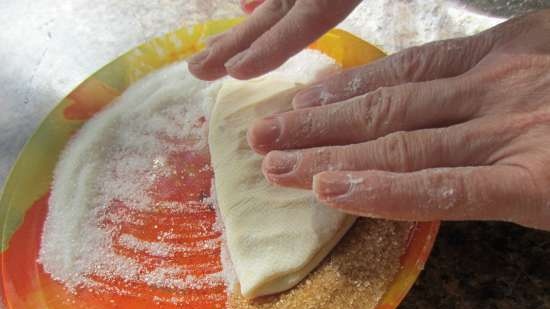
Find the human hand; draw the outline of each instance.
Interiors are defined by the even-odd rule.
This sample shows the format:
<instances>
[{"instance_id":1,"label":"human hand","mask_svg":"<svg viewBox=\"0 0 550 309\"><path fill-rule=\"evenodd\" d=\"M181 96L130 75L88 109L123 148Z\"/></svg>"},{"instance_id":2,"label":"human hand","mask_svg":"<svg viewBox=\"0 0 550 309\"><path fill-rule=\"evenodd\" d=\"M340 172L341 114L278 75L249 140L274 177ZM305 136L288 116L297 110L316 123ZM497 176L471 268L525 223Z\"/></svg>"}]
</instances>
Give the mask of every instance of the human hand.
<instances>
[{"instance_id":1,"label":"human hand","mask_svg":"<svg viewBox=\"0 0 550 309\"><path fill-rule=\"evenodd\" d=\"M515 19L475 36L438 42L408 49L373 63L337 74L298 93L293 102L295 110L256 121L249 131L249 144L259 153L266 154L262 169L267 179L277 185L301 188L312 188L319 200L330 206L352 214L401 220L498 220L514 222L525 226L550 230L550 100L550 9Z\"/></svg>"},{"instance_id":2,"label":"human hand","mask_svg":"<svg viewBox=\"0 0 550 309\"><path fill-rule=\"evenodd\" d=\"M228 31L210 40L205 50L188 60L189 69L196 77L206 80L214 80L228 74L239 79L247 79L261 75L274 69L282 64L289 58L303 49L342 20L359 4L361 0L268 0L259 6L247 20Z\"/></svg>"}]
</instances>

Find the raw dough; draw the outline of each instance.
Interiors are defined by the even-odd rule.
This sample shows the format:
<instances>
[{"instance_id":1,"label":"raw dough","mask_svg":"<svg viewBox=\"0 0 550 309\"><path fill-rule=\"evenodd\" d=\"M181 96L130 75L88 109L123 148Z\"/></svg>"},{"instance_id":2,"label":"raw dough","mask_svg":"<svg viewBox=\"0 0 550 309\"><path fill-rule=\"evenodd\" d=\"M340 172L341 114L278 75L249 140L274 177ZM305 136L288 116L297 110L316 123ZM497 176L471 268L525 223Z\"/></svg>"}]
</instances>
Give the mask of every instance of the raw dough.
<instances>
[{"instance_id":1,"label":"raw dough","mask_svg":"<svg viewBox=\"0 0 550 309\"><path fill-rule=\"evenodd\" d=\"M317 203L311 191L278 187L272 185L267 182L261 172L262 157L251 150L247 143L246 134L251 122L260 117L290 110L292 97L301 87L297 84L270 76L249 81L226 80L222 87L212 110L209 130L209 143L215 175L215 187L219 206L226 230L227 244L239 281L242 295L248 298L280 292L289 289L298 283L319 264L351 226L355 218Z\"/></svg>"}]
</instances>

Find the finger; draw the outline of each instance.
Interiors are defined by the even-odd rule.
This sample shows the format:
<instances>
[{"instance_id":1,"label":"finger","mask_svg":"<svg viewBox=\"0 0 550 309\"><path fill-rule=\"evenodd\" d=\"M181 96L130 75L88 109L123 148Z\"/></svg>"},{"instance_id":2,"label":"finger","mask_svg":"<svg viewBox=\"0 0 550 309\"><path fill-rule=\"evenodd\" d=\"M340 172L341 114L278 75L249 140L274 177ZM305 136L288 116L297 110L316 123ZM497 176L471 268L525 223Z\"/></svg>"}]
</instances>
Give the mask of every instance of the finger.
<instances>
[{"instance_id":1,"label":"finger","mask_svg":"<svg viewBox=\"0 0 550 309\"><path fill-rule=\"evenodd\" d=\"M450 79L402 85L389 88L381 88L365 95L353 98L341 103L314 108L298 110L272 116L255 121L249 131L249 144L256 151L260 153L266 153L272 150L291 149L330 145L352 144L374 139L396 131L407 131L453 124L466 120L480 107L474 99L469 100L475 94L461 78Z\"/></svg>"},{"instance_id":2,"label":"finger","mask_svg":"<svg viewBox=\"0 0 550 309\"><path fill-rule=\"evenodd\" d=\"M264 2L264 0L241 0L240 3L241 3L241 7L245 13L249 14L253 12L258 6Z\"/></svg>"},{"instance_id":3,"label":"finger","mask_svg":"<svg viewBox=\"0 0 550 309\"><path fill-rule=\"evenodd\" d=\"M296 109L333 103L337 102L381 88L411 82L418 82L451 77L460 75L476 65L490 50L493 45L488 36L475 36L470 37L435 42L411 48L361 67L341 72L315 84L299 92L294 98L293 105Z\"/></svg>"},{"instance_id":4,"label":"finger","mask_svg":"<svg viewBox=\"0 0 550 309\"><path fill-rule=\"evenodd\" d=\"M244 22L236 26L227 32L211 40L209 45L205 50L189 59L188 64L190 72L199 78L206 80L213 80L221 77L227 74L224 64L227 60L236 54L248 48L260 35L268 30L280 20L293 7L295 0L268 0L257 8L251 16Z\"/></svg>"},{"instance_id":5,"label":"finger","mask_svg":"<svg viewBox=\"0 0 550 309\"><path fill-rule=\"evenodd\" d=\"M530 177L524 169L514 166L501 166L497 166L430 169L409 173L397 173L378 171L346 172L325 172L315 176L313 187L316 195L320 201L340 210L357 215L384 218L395 220L422 221L441 220L493 220L516 221L526 215L517 213L517 205L533 205L530 197L534 191ZM526 208L520 211L527 212Z\"/></svg>"},{"instance_id":6,"label":"finger","mask_svg":"<svg viewBox=\"0 0 550 309\"><path fill-rule=\"evenodd\" d=\"M324 171L346 171L379 170L395 172L409 172L438 167L476 166L492 164L500 160L507 145L523 133L523 123L529 120L521 120L519 115L505 119L501 117L489 117L473 120L466 123L443 128L427 129L408 132L396 132L375 140L363 143L343 146L336 146L287 151L271 151L263 160L262 169L267 180L275 184L283 186L307 189L311 187L313 176Z\"/></svg>"},{"instance_id":7,"label":"finger","mask_svg":"<svg viewBox=\"0 0 550 309\"><path fill-rule=\"evenodd\" d=\"M346 17L361 0L298 0L290 11L273 27L264 33L246 50L236 55L225 64L228 73L232 76L239 79L247 79L264 74L278 67L289 58L303 49Z\"/></svg>"}]
</instances>

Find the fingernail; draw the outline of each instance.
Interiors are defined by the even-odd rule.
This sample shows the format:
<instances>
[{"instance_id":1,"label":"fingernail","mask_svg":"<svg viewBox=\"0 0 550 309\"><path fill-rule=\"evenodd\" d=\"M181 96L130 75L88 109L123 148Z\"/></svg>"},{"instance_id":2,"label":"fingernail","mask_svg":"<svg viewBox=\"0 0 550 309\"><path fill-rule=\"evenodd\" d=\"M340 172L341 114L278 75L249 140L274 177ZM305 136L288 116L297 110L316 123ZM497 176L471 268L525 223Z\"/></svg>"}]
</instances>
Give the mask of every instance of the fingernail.
<instances>
[{"instance_id":1,"label":"fingernail","mask_svg":"<svg viewBox=\"0 0 550 309\"><path fill-rule=\"evenodd\" d=\"M238 65L244 60L248 54L248 50L246 50L244 51L239 53L228 60L224 65L227 69L229 69Z\"/></svg>"},{"instance_id":2,"label":"fingernail","mask_svg":"<svg viewBox=\"0 0 550 309\"><path fill-rule=\"evenodd\" d=\"M289 173L295 169L297 160L297 155L293 152L276 151L272 151L266 156L265 161L265 169L267 173L280 175Z\"/></svg>"},{"instance_id":3,"label":"fingernail","mask_svg":"<svg viewBox=\"0 0 550 309\"><path fill-rule=\"evenodd\" d=\"M188 63L190 64L197 65L202 63L210 55L211 49L208 48L188 59Z\"/></svg>"},{"instance_id":4,"label":"fingernail","mask_svg":"<svg viewBox=\"0 0 550 309\"><path fill-rule=\"evenodd\" d=\"M323 173L315 175L313 179L313 189L317 195L319 199L323 201L332 200L347 194L350 190L352 185L349 181L348 177L344 175L334 174L329 175Z\"/></svg>"},{"instance_id":5,"label":"fingernail","mask_svg":"<svg viewBox=\"0 0 550 309\"><path fill-rule=\"evenodd\" d=\"M255 148L260 149L269 149L272 145L277 143L281 134L281 124L279 118L275 116L272 116L256 121L253 125L250 131L249 137L249 141L251 145Z\"/></svg>"},{"instance_id":6,"label":"fingernail","mask_svg":"<svg viewBox=\"0 0 550 309\"><path fill-rule=\"evenodd\" d=\"M295 109L305 108L310 107L321 105L321 95L323 91L323 86L317 85L301 91L297 93L293 99L292 104Z\"/></svg>"}]
</instances>

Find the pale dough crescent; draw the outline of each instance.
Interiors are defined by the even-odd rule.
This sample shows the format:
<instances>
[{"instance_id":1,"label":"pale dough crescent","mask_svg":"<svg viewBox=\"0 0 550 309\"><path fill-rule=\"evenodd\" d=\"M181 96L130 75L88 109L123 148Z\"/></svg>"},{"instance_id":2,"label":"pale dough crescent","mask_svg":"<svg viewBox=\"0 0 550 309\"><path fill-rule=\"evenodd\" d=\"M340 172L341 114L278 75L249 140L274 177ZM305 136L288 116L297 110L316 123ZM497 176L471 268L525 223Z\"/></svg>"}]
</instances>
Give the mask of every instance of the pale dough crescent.
<instances>
[{"instance_id":1,"label":"pale dough crescent","mask_svg":"<svg viewBox=\"0 0 550 309\"><path fill-rule=\"evenodd\" d=\"M218 203L224 224L228 248L240 285L242 295L248 298L276 293L289 289L298 283L319 264L352 225L356 217L346 215L316 202L311 191L278 187L272 185L267 182L261 172L262 157L251 150L246 139L247 130L252 122L259 117L290 110L292 97L301 88L298 84L273 77L265 77L248 81L228 80L224 82L211 113L209 128L209 142Z\"/></svg>"}]
</instances>

